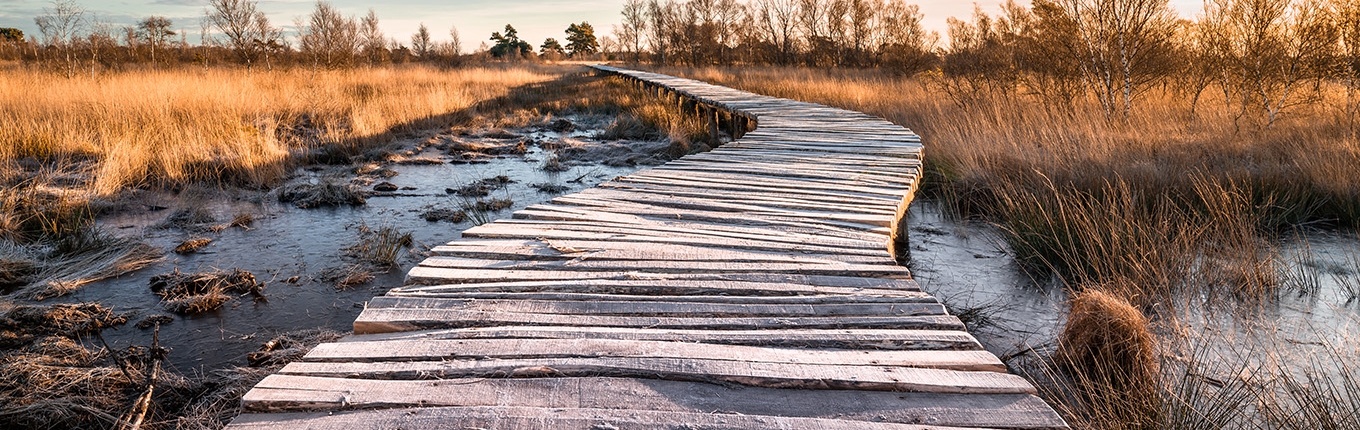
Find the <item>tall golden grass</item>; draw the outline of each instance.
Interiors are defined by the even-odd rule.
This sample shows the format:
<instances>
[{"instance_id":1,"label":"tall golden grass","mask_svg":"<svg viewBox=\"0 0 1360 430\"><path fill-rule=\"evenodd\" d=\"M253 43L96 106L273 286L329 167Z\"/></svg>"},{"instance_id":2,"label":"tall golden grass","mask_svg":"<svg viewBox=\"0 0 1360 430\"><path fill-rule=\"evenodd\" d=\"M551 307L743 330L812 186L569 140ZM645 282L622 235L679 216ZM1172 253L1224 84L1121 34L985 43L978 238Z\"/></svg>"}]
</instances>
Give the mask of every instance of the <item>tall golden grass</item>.
<instances>
[{"instance_id":1,"label":"tall golden grass","mask_svg":"<svg viewBox=\"0 0 1360 430\"><path fill-rule=\"evenodd\" d=\"M113 194L125 187L221 178L247 185L268 185L284 175L291 155L319 146L335 144L354 146L391 139L392 134L442 126L448 114L468 108L481 101L505 95L512 87L548 80L559 72L546 69L508 68L473 68L449 70L419 66L337 71L298 69L265 72L230 69L200 69L146 70L69 78L21 66L8 66L0 78L0 163L21 158L84 160L92 164L93 190L102 195Z\"/></svg>"}]
</instances>

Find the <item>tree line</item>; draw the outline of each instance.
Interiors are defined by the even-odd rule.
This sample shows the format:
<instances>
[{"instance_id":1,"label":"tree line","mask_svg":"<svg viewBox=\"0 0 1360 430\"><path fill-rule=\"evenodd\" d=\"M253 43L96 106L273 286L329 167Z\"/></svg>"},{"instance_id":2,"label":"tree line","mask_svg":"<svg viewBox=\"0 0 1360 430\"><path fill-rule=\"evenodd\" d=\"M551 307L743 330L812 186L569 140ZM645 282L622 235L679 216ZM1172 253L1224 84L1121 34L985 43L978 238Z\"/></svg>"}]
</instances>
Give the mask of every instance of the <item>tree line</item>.
<instances>
[{"instance_id":1,"label":"tree line","mask_svg":"<svg viewBox=\"0 0 1360 430\"><path fill-rule=\"evenodd\" d=\"M396 63L421 62L451 65L481 57L508 59L539 58L527 42L520 41L513 27L507 25L505 34L495 33L492 39L501 38L496 46L465 53L457 27L449 27L447 41L440 42L424 22L406 41L382 33L376 12L370 8L364 17L347 16L326 1L317 1L311 14L294 19L295 34L287 34L283 28L271 22L256 0L209 0L195 34L176 28L171 20L161 16L149 16L132 25L118 26L98 19L72 0L56 0L34 19L39 31L38 35L25 35L20 29L0 28L0 60L22 60L50 67L70 76L80 73L122 69L130 65L200 64L239 64L249 68L270 69L279 65L336 68ZM591 25L585 22L568 26L566 47L551 38L543 46L542 55L550 59L593 55L600 49ZM511 57L505 44L523 45L524 50ZM197 45L189 43L191 35L200 41Z\"/></svg>"},{"instance_id":2,"label":"tree line","mask_svg":"<svg viewBox=\"0 0 1360 430\"><path fill-rule=\"evenodd\" d=\"M1127 115L1143 94L1156 87L1178 91L1191 100L1191 112L1211 91L1242 114L1259 114L1268 126L1290 107L1319 100L1328 85L1341 84L1346 90L1349 113L1355 114L1356 95L1360 95L1360 0L1206 0L1204 11L1193 20L1181 19L1165 0L1035 0L1027 7L1008 0L994 16L977 9L969 19L949 18L946 39L923 29L918 7L898 0L624 0L621 24L614 29L619 54L626 60L664 65L732 65L755 64L858 67L883 67L907 75L926 74L960 104L968 105L995 95L1032 95L1055 107L1069 106L1078 98L1091 97L1112 117Z\"/></svg>"}]
</instances>

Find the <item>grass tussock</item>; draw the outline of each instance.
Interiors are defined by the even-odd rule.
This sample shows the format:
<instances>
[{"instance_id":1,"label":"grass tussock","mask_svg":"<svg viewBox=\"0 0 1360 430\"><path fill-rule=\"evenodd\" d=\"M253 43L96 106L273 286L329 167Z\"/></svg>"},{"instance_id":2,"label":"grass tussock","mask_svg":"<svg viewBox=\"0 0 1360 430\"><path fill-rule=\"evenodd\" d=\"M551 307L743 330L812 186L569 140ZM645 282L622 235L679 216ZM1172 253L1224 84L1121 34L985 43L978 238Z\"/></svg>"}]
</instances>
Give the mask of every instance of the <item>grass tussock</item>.
<instances>
[{"instance_id":1,"label":"grass tussock","mask_svg":"<svg viewBox=\"0 0 1360 430\"><path fill-rule=\"evenodd\" d=\"M173 251L178 254L185 255L195 253L212 242L212 239L206 238L196 238L185 240L175 247Z\"/></svg>"},{"instance_id":2,"label":"grass tussock","mask_svg":"<svg viewBox=\"0 0 1360 430\"><path fill-rule=\"evenodd\" d=\"M359 261L383 269L391 269L399 266L399 261L404 251L414 245L413 235L409 232L403 232L392 226L381 226L374 228L364 224L360 224L356 227L359 234L359 241L354 245L345 249L346 255Z\"/></svg>"},{"instance_id":3,"label":"grass tussock","mask_svg":"<svg viewBox=\"0 0 1360 430\"><path fill-rule=\"evenodd\" d=\"M200 313L214 310L232 298L231 293L242 295L248 294L263 299L264 283L257 281L251 272L236 269L230 272L220 271L186 274L176 269L172 272L153 276L148 283L152 291L162 298L162 306L168 311L184 314Z\"/></svg>"},{"instance_id":4,"label":"grass tussock","mask_svg":"<svg viewBox=\"0 0 1360 430\"><path fill-rule=\"evenodd\" d=\"M343 266L330 268L324 271L320 278L322 281L330 283L340 290L345 290L369 283L375 279L372 266L368 264L359 263Z\"/></svg>"},{"instance_id":5,"label":"grass tussock","mask_svg":"<svg viewBox=\"0 0 1360 430\"><path fill-rule=\"evenodd\" d=\"M1125 397L1144 398L1156 395L1156 388L1160 373L1155 337L1148 319L1136 307L1119 297L1091 287L1071 298L1068 317L1052 360L1073 375L1079 375L1082 380L1077 393L1087 403L1102 403L1119 402ZM1133 415L1144 415L1137 412L1134 407Z\"/></svg>"},{"instance_id":6,"label":"grass tussock","mask_svg":"<svg viewBox=\"0 0 1360 430\"><path fill-rule=\"evenodd\" d=\"M316 184L298 184L280 189L277 194L277 201L294 204L297 208L307 209L324 207L347 206L361 206L367 203L363 192L353 185L340 183L328 180L323 180Z\"/></svg>"},{"instance_id":7,"label":"grass tussock","mask_svg":"<svg viewBox=\"0 0 1360 430\"><path fill-rule=\"evenodd\" d=\"M103 329L126 323L127 317L97 304L63 305L46 306L14 306L0 312L0 346L4 347L0 357L0 422L8 427L29 428L101 428L110 426L125 407L126 390L135 387L135 380L147 370L138 360L127 360L121 367L114 364L111 350L88 350L81 342L82 338L96 334Z\"/></svg>"},{"instance_id":8,"label":"grass tussock","mask_svg":"<svg viewBox=\"0 0 1360 430\"><path fill-rule=\"evenodd\" d=\"M390 140L394 135L450 125L450 114L505 94L513 87L549 79L554 72L517 68L472 68L452 70L418 66L333 71L204 69L142 70L68 78L32 68L10 66L0 76L0 140L0 161L30 158L45 160L63 157L80 157L94 160L92 190L105 196L130 186L216 181L235 185L264 186L284 178L296 154L320 153L346 159L368 146Z\"/></svg>"}]
</instances>

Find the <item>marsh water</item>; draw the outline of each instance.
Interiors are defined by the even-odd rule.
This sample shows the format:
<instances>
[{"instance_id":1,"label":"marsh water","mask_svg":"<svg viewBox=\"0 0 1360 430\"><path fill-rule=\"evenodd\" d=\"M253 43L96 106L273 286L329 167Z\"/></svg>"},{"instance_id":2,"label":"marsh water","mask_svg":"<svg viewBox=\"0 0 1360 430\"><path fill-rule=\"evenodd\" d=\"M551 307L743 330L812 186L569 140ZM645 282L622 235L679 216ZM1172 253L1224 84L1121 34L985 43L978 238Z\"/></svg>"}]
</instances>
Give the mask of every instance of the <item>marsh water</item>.
<instances>
[{"instance_id":1,"label":"marsh water","mask_svg":"<svg viewBox=\"0 0 1360 430\"><path fill-rule=\"evenodd\" d=\"M986 348L1004 359L1032 356L1035 352L1052 351L1066 315L1066 291L1058 279L1034 279L1011 256L998 228L982 221L949 219L933 201L914 201L908 219L913 275L924 290L938 297L953 313L961 317ZM1279 244L1283 270L1291 285L1265 301L1249 305L1233 304L1218 312L1196 309L1178 317L1203 335L1227 339L1264 336L1300 348L1350 345L1360 324L1360 301L1353 290L1360 282L1360 242L1353 232L1311 231L1291 236Z\"/></svg>"},{"instance_id":2,"label":"marsh water","mask_svg":"<svg viewBox=\"0 0 1360 430\"><path fill-rule=\"evenodd\" d=\"M483 159L473 164L411 164L391 163L384 166L397 174L380 180L402 187L396 194L369 196L365 205L300 209L263 193L223 190L142 195L126 210L100 218L100 225L123 236L136 236L168 253L166 259L148 268L91 284L53 302L97 302L121 312L134 312L129 324L103 332L113 348L150 344L152 331L133 324L147 316L166 315L174 319L160 328L160 343L172 350L168 360L179 372L190 373L246 364L245 356L279 333L318 327L348 332L367 300L402 284L406 271L425 257L421 252L455 239L478 221L472 215L462 222L428 221L421 214L433 208L457 209L471 199L446 192L484 179L504 175L512 180L503 188L490 190L487 199L511 199L515 203L506 209L485 214L490 219L509 217L511 212L565 193L575 192L644 167L585 160L566 162L557 171L544 171L546 159L557 156L547 148L564 142L577 145L625 145L631 142L595 142L591 130L562 133L545 130L514 130L520 133L485 139L538 141L549 145L530 145L523 154ZM161 309L160 298L147 287L152 276L177 270L188 273L220 270L248 270L265 285L263 301L247 296L234 298L215 311L180 316ZM377 275L372 281L350 288L339 288L325 279L326 274L350 265L343 250L359 241L359 226L394 228L412 234L414 245L400 257L398 267ZM247 228L233 227L216 232L166 228L163 224L174 211L202 207L223 224L239 214L250 214L255 219ZM355 166L315 167L299 169L290 183L315 182L345 177ZM188 238L212 238L212 242L196 253L181 256L168 251ZM448 160L443 151L427 150L414 156ZM561 187L548 193L533 187L550 183ZM458 138L476 143L477 136Z\"/></svg>"}]
</instances>

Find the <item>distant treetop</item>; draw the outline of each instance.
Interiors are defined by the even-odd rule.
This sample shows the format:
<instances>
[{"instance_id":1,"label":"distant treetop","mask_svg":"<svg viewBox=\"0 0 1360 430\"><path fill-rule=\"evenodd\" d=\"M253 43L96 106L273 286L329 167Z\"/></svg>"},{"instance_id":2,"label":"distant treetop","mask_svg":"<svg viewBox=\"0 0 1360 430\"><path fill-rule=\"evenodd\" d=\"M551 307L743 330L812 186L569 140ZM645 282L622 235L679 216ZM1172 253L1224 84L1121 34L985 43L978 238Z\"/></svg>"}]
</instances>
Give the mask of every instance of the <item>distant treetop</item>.
<instances>
[{"instance_id":1,"label":"distant treetop","mask_svg":"<svg viewBox=\"0 0 1360 430\"><path fill-rule=\"evenodd\" d=\"M531 53L534 49L529 43L519 39L516 29L508 23L505 27L504 34L494 31L490 39L497 43L489 50L493 57L500 58L512 54L517 56Z\"/></svg>"},{"instance_id":2,"label":"distant treetop","mask_svg":"<svg viewBox=\"0 0 1360 430\"><path fill-rule=\"evenodd\" d=\"M566 31L568 42L567 49L572 57L582 54L590 55L599 51L599 45L595 35L593 27L587 22L583 22L579 24L571 24Z\"/></svg>"},{"instance_id":3,"label":"distant treetop","mask_svg":"<svg viewBox=\"0 0 1360 430\"><path fill-rule=\"evenodd\" d=\"M24 41L24 34L22 30L15 28L0 28L0 41L10 41L18 43Z\"/></svg>"}]
</instances>

